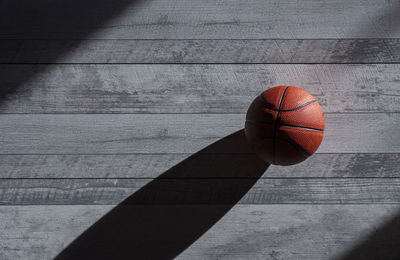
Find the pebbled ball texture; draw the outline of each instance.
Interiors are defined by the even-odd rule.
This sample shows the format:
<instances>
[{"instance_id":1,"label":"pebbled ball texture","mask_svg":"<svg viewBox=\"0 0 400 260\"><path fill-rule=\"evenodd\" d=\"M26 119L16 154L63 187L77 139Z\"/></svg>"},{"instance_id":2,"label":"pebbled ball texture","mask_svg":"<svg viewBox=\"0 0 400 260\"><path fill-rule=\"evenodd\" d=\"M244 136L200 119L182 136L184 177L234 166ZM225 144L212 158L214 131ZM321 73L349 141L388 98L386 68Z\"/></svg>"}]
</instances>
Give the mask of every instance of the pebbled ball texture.
<instances>
[{"instance_id":1,"label":"pebbled ball texture","mask_svg":"<svg viewBox=\"0 0 400 260\"><path fill-rule=\"evenodd\" d=\"M276 86L265 91L253 101L249 108L246 116L245 129L245 134L247 141L255 153L265 161L272 164L283 165L290 165L298 163L304 160L315 152L321 143L323 138L325 123L324 117L322 109L314 97L303 89L292 86Z\"/></svg>"}]
</instances>

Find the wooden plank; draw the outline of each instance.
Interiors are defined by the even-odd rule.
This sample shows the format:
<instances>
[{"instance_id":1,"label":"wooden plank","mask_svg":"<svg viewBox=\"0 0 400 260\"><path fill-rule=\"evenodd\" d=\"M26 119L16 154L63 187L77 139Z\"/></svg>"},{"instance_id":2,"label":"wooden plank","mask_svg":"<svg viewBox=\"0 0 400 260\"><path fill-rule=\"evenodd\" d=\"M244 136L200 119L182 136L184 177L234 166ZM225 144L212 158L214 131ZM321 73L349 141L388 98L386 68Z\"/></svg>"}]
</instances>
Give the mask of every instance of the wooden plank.
<instances>
[{"instance_id":1,"label":"wooden plank","mask_svg":"<svg viewBox=\"0 0 400 260\"><path fill-rule=\"evenodd\" d=\"M212 220L212 213L227 210L222 206L201 205L191 206L152 206L140 211L140 207L134 206L125 220L122 215L116 216L96 239L80 241L93 256L98 253L103 253L102 259L110 254L116 258L124 253L144 258L153 252L166 255L168 247L176 252L191 243L176 243L192 236L202 236L177 258L179 259L264 259L291 259L295 260L322 259L334 259L341 258L368 238L376 243L363 253L394 260L398 255L398 248L395 244L398 240L399 234L396 222L399 209L398 205L237 205L217 222ZM102 216L112 209L112 206L98 206L76 205L74 206L12 206L0 207L0 226L2 231L0 235L0 258L5 259L52 259ZM159 212L152 218L139 218L147 212ZM200 226L210 229L204 234L196 228ZM171 228L154 229L154 226L160 227L168 224ZM156 243L157 239L169 237L162 243ZM103 246L92 247L95 240ZM145 248L151 246L152 250L144 251L139 245ZM113 234L109 233L111 229L120 231ZM186 217L189 213L191 216L182 221L182 216ZM139 231L148 232L146 237ZM138 217L134 212L141 212Z\"/></svg>"},{"instance_id":2,"label":"wooden plank","mask_svg":"<svg viewBox=\"0 0 400 260\"><path fill-rule=\"evenodd\" d=\"M360 65L202 65L40 65L4 65L0 66L0 96L3 100L0 109L0 113L245 113L251 101L265 89L282 84L300 86L316 97L326 112L400 112L400 79L400 64Z\"/></svg>"},{"instance_id":3,"label":"wooden plank","mask_svg":"<svg viewBox=\"0 0 400 260\"><path fill-rule=\"evenodd\" d=\"M250 153L248 146L244 143L244 136L237 131L244 126L244 115L240 114L146 114L122 114L115 115L109 114L75 115L65 114L61 115L41 114L26 115L22 114L0 116L0 154L74 154L78 153L93 154L159 153L194 153L212 143L217 142L205 153ZM321 153L400 153L400 141L398 127L400 123L400 113L363 113L361 114L326 114L326 127L323 141L317 152Z\"/></svg>"},{"instance_id":4,"label":"wooden plank","mask_svg":"<svg viewBox=\"0 0 400 260\"><path fill-rule=\"evenodd\" d=\"M399 225L399 209L395 207L389 207L373 205L365 206L358 205L350 207L310 206L287 206L283 205L271 206L252 206L236 207L213 228L186 250L178 259L219 259L223 258L236 259L305 259L341 259L345 260L360 259L396 259L400 252L396 242L400 238Z\"/></svg>"},{"instance_id":5,"label":"wooden plank","mask_svg":"<svg viewBox=\"0 0 400 260\"><path fill-rule=\"evenodd\" d=\"M285 40L147 40L49 40L0 40L0 63L108 63L230 63L369 63L389 63L400 62L400 39L319 39ZM67 50L69 55L60 55L60 50Z\"/></svg>"},{"instance_id":6,"label":"wooden plank","mask_svg":"<svg viewBox=\"0 0 400 260\"><path fill-rule=\"evenodd\" d=\"M372 0L356 1L340 0L336 2L307 0L300 3L295 0L275 0L271 1L253 0L245 2L238 0L222 0L217 3L204 0L176 0L172 3L168 0L144 1L118 0L110 2L106 0L94 0L82 2L54 2L50 0L39 0L32 3L28 1L23 4L10 0L2 1L0 16L2 20L0 28L0 39L36 39L40 38L61 39L186 39L249 39L283 38L287 39L318 38L393 38L400 37L400 32L397 28L399 21L399 6L398 1L378 1Z\"/></svg>"},{"instance_id":7,"label":"wooden plank","mask_svg":"<svg viewBox=\"0 0 400 260\"><path fill-rule=\"evenodd\" d=\"M248 154L198 154L185 161L191 154L119 154L115 155L0 155L1 178L126 178L155 178L174 166L179 168L182 175L176 175L175 178L201 178L205 172L215 169L208 177L228 178L259 177L256 172L245 170L241 170L240 166L247 162L254 155ZM277 166L270 166L267 171L261 178L295 178L299 177L306 178L339 178L353 178L398 177L400 166L400 153L393 154L315 154L302 163L296 165L283 167ZM231 168L224 168L229 164Z\"/></svg>"},{"instance_id":8,"label":"wooden plank","mask_svg":"<svg viewBox=\"0 0 400 260\"><path fill-rule=\"evenodd\" d=\"M346 179L336 178L332 179L320 178L271 179L241 178L222 179L218 178L209 178L195 179L190 179L57 179L0 179L0 205L68 205L85 204L90 205L117 204L127 198L127 204L132 205L177 204L233 204L237 203L242 204L373 204L387 203L400 204L400 178L366 178Z\"/></svg>"}]
</instances>

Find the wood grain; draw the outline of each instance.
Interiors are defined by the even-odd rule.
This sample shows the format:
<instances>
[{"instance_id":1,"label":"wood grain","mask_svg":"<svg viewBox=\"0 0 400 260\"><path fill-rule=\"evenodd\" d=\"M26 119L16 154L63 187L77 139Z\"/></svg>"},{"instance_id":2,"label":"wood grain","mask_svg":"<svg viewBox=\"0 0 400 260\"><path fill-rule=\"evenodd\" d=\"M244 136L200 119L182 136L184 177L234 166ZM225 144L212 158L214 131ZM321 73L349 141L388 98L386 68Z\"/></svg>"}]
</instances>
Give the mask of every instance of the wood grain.
<instances>
[{"instance_id":1,"label":"wood grain","mask_svg":"<svg viewBox=\"0 0 400 260\"><path fill-rule=\"evenodd\" d=\"M287 205L265 206L247 205L236 207L214 227L178 257L178 259L289 259L295 260L300 259L307 260L312 259L377 259L381 258L394 259L399 255L395 242L399 237L399 208L381 205L327 206ZM344 257L361 245L364 250L353 254L351 258ZM371 243L366 243L366 239L372 239Z\"/></svg>"},{"instance_id":2,"label":"wood grain","mask_svg":"<svg viewBox=\"0 0 400 260\"><path fill-rule=\"evenodd\" d=\"M243 63L371 63L400 63L400 39L323 39L281 40L174 40L45 40L0 40L0 63L105 63L109 64L116 63ZM60 50L68 50L68 55L60 55Z\"/></svg>"},{"instance_id":3,"label":"wood grain","mask_svg":"<svg viewBox=\"0 0 400 260\"><path fill-rule=\"evenodd\" d=\"M341 0L333 2L308 0L299 2L295 0L276 0L272 1L252 0L245 2L238 0L223 0L216 2L204 0L175 0L172 5L170 0L143 1L121 0L112 1L102 0L79 2L55 2L48 0L16 2L12 0L2 1L0 16L3 18L0 29L0 39L85 39L89 38L96 39L262 39L281 38L285 39L320 38L400 38L400 32L397 28L399 23L399 1L377 1L373 0L355 1Z\"/></svg>"},{"instance_id":4,"label":"wood grain","mask_svg":"<svg viewBox=\"0 0 400 260\"><path fill-rule=\"evenodd\" d=\"M202 237L180 255L179 259L274 259L291 259L295 260L324 259L338 259L367 238L372 236L384 226L388 225L399 212L399 205L237 205L229 212ZM52 259L64 248L85 230L110 210L113 206L99 206L75 205L73 206L6 206L0 207L0 224L1 230L0 259ZM222 206L197 205L193 206L171 206L167 207L178 212L182 210L190 211L194 207L198 208L198 212L206 212ZM382 236L376 245L384 246L388 241ZM385 251L386 256L390 257L390 252ZM385 234L389 237L396 238L396 236ZM134 242L131 249L135 250Z\"/></svg>"},{"instance_id":5,"label":"wood grain","mask_svg":"<svg viewBox=\"0 0 400 260\"><path fill-rule=\"evenodd\" d=\"M397 243L400 239L400 133L398 129L400 122L400 2L392 0L340 0L333 2L321 0L248 0L154 0L18 1L0 1L0 235L0 259L52 259L93 224L112 236L93 237L86 242L108 253L129 252L141 259L140 249L146 253L179 245L178 241L198 228L204 232L195 234L179 259L366 259L370 258L397 259L400 253ZM268 166L255 157L237 131L244 126L244 114L252 99L265 89L279 84L298 85L316 97L326 113L325 138L317 154L300 164L289 167ZM139 239L112 244L101 241L120 241L124 232Z\"/></svg>"},{"instance_id":6,"label":"wood grain","mask_svg":"<svg viewBox=\"0 0 400 260\"><path fill-rule=\"evenodd\" d=\"M0 179L5 178L155 178L177 164L188 158L192 154L128 154L106 155L48 155L0 155L0 168L2 173ZM261 178L316 178L379 178L398 177L400 166L400 154L374 154L315 154L302 163L296 165L283 167L277 166L270 166L267 171ZM195 163L182 164L182 178L200 178L204 175L204 171L211 168L218 168L229 163L233 165L232 170L220 170L213 176L220 178L244 178L237 170L251 155L247 154L198 154L199 160ZM248 171L246 177L258 177L254 172Z\"/></svg>"},{"instance_id":7,"label":"wood grain","mask_svg":"<svg viewBox=\"0 0 400 260\"><path fill-rule=\"evenodd\" d=\"M261 179L250 189L251 185L256 181L250 178L246 179L242 178L220 179L216 178L196 179L190 179L124 179L0 179L0 205L66 205L85 204L90 205L117 204L132 195L129 204L135 205L174 204L229 204L240 199L239 204L361 204L400 203L400 179L396 178L343 179L339 178L331 179L320 178L306 179L301 178L289 179ZM249 189L241 199L239 190Z\"/></svg>"},{"instance_id":8,"label":"wood grain","mask_svg":"<svg viewBox=\"0 0 400 260\"><path fill-rule=\"evenodd\" d=\"M158 114L150 115L132 114L106 115L102 114L86 115L32 115L0 115L0 154L116 154L139 153L194 153L216 141L237 131L243 127L244 121L244 115L238 114L223 115L219 114L210 115L198 114ZM400 113L395 113L360 114L326 114L326 125L323 142L318 150L319 153L400 153L400 141L398 127L400 123ZM227 153L230 148L222 147L206 153ZM249 150L241 150L236 147L231 147L234 153L242 153ZM244 137L233 137L236 140Z\"/></svg>"},{"instance_id":9,"label":"wood grain","mask_svg":"<svg viewBox=\"0 0 400 260\"><path fill-rule=\"evenodd\" d=\"M289 65L122 65L4 65L0 66L0 95L3 99L0 105L0 113L245 113L251 101L265 89L282 84L302 87L316 97L325 112L400 112L400 79L400 64L360 65ZM19 85L19 78L28 79Z\"/></svg>"}]
</instances>

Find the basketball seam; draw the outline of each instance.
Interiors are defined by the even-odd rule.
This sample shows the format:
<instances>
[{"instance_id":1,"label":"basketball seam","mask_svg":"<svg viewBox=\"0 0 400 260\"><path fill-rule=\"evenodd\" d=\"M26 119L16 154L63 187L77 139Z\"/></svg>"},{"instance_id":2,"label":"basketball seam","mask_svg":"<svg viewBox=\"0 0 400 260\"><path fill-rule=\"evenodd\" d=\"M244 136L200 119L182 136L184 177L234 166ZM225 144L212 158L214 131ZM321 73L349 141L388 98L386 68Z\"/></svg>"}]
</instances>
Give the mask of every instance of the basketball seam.
<instances>
[{"instance_id":1,"label":"basketball seam","mask_svg":"<svg viewBox=\"0 0 400 260\"><path fill-rule=\"evenodd\" d=\"M258 140L271 139L273 139L274 142L274 139L286 142L289 144L297 151L303 156L306 158L310 156L312 154L310 154L306 151L300 146L293 142L287 139L282 138L278 137L273 137L267 136L269 137L263 137ZM257 146L261 144L256 145Z\"/></svg>"},{"instance_id":2,"label":"basketball seam","mask_svg":"<svg viewBox=\"0 0 400 260\"><path fill-rule=\"evenodd\" d=\"M279 140L284 141L288 143L294 147L295 149L296 150L302 155L307 158L308 157L311 155L300 146L293 142L287 139L277 137L276 139Z\"/></svg>"},{"instance_id":3,"label":"basketball seam","mask_svg":"<svg viewBox=\"0 0 400 260\"><path fill-rule=\"evenodd\" d=\"M284 90L281 96L280 101L278 107L278 109L275 121L274 122L273 143L273 161L275 165L276 163L276 145L275 138L276 140L277 131L279 116L280 111L279 111L283 101L284 96L286 92L289 87L288 85Z\"/></svg>"},{"instance_id":4,"label":"basketball seam","mask_svg":"<svg viewBox=\"0 0 400 260\"><path fill-rule=\"evenodd\" d=\"M308 130L312 130L317 131L324 132L324 129L320 129L316 128L307 127L295 125L281 123L279 126L283 126L297 128ZM272 124L275 122L271 122L259 120L251 120L247 119L246 122L250 123L261 124Z\"/></svg>"},{"instance_id":5,"label":"basketball seam","mask_svg":"<svg viewBox=\"0 0 400 260\"><path fill-rule=\"evenodd\" d=\"M317 100L314 100L307 102L300 106L292 109L286 110L277 109L269 107L268 106L265 102L264 104L264 108L275 111L284 112L290 112L298 110L311 104L317 102Z\"/></svg>"},{"instance_id":6,"label":"basketball seam","mask_svg":"<svg viewBox=\"0 0 400 260\"><path fill-rule=\"evenodd\" d=\"M286 86L281 96L279 104L278 109L270 107L266 101L262 93L259 97L261 102L264 108L278 112L277 113L276 118L274 122L271 122L259 120L251 120L249 119L245 121L251 123L270 124L274 124L274 128L273 137L265 137L261 139L272 139L273 143L273 163L276 164L276 140L280 140L286 142L292 146L297 152L306 158L310 156L310 154L300 146L296 143L295 143L290 140L285 139L277 137L278 126L284 126L304 129L306 130L310 130L324 132L324 129L313 128L287 124L280 124L278 121L280 112L289 112L298 110L318 101L314 99L295 108L286 110L280 110L282 104L284 96L287 90L291 86Z\"/></svg>"},{"instance_id":7,"label":"basketball seam","mask_svg":"<svg viewBox=\"0 0 400 260\"><path fill-rule=\"evenodd\" d=\"M309 127L300 126L287 124L280 124L280 126L285 126L290 127L303 129L307 130L311 130L315 131L324 132L324 129L313 128Z\"/></svg>"},{"instance_id":8,"label":"basketball seam","mask_svg":"<svg viewBox=\"0 0 400 260\"><path fill-rule=\"evenodd\" d=\"M264 97L263 92L260 96L259 94L259 97L261 101L261 103L262 103L264 108L268 108L268 105ZM275 109L271 108L269 108L273 110Z\"/></svg>"}]
</instances>

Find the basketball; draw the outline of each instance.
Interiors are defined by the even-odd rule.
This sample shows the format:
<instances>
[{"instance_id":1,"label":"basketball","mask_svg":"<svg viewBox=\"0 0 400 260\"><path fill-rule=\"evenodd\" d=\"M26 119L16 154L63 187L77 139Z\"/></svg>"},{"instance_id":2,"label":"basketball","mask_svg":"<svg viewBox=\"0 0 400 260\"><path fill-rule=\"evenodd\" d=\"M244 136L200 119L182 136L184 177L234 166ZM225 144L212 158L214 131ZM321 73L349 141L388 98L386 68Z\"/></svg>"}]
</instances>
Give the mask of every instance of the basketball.
<instances>
[{"instance_id":1,"label":"basketball","mask_svg":"<svg viewBox=\"0 0 400 260\"><path fill-rule=\"evenodd\" d=\"M313 154L318 148L322 141L324 132L325 122L323 112L321 107L313 96L303 89L293 86L276 86L265 91L252 102L246 114L245 129L245 134L247 141L255 153L262 159L270 164L283 165L292 165L301 162Z\"/></svg>"}]
</instances>

